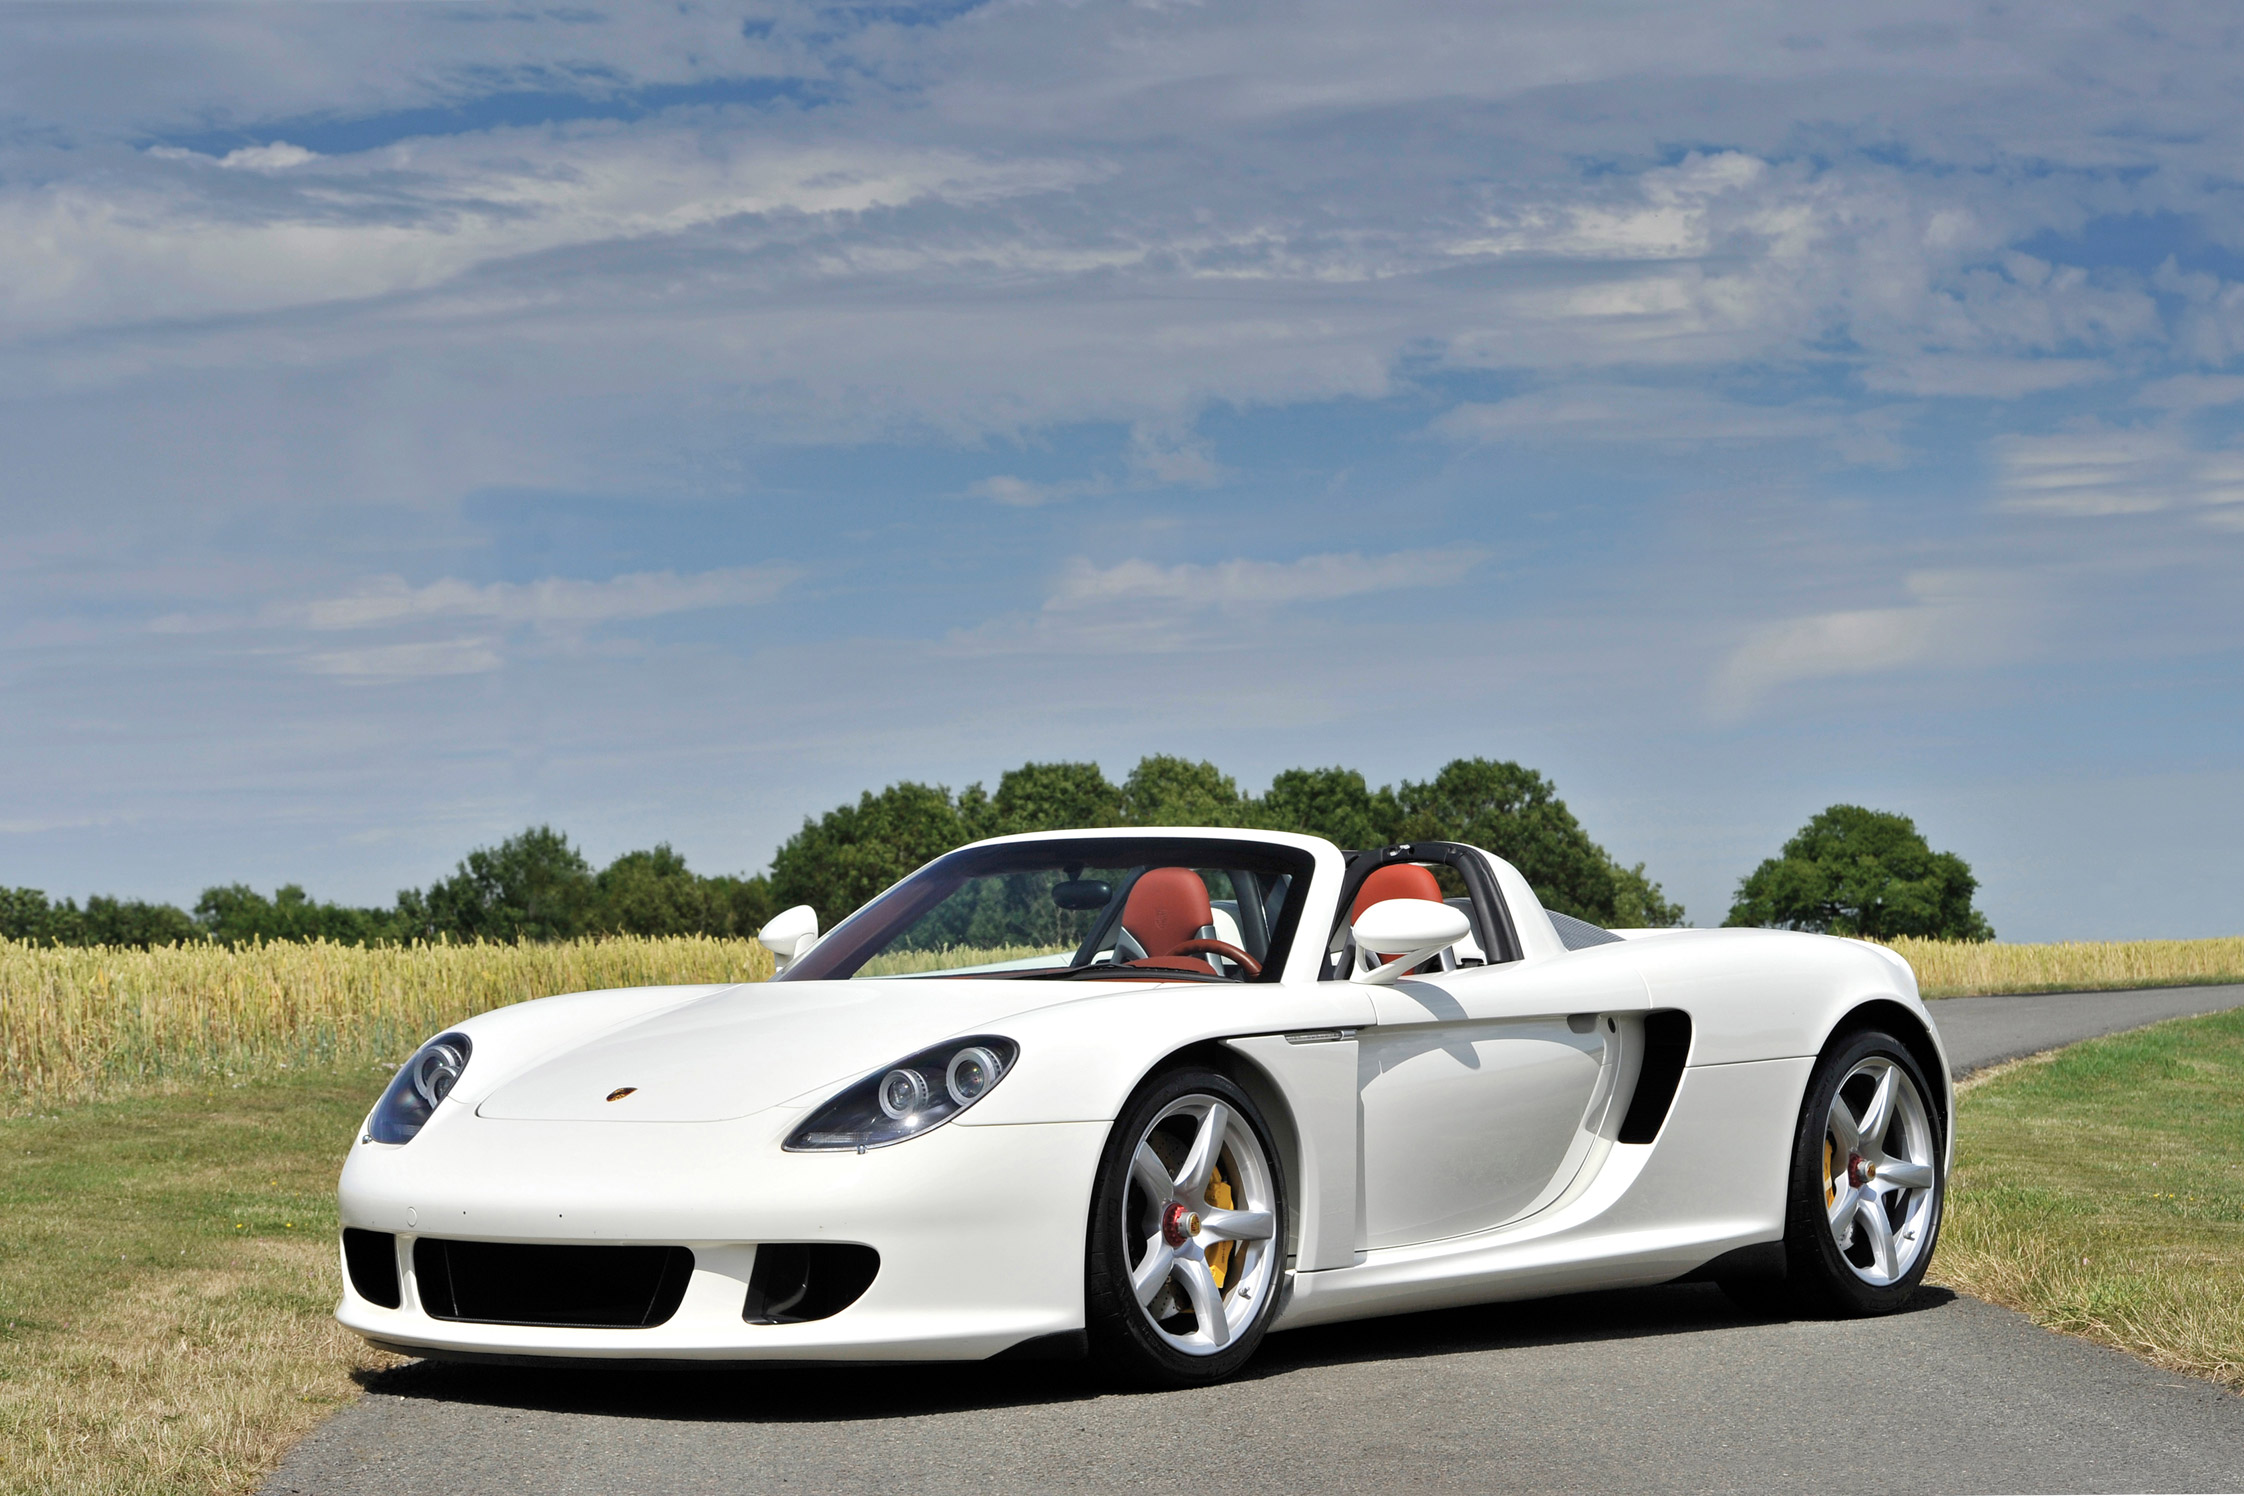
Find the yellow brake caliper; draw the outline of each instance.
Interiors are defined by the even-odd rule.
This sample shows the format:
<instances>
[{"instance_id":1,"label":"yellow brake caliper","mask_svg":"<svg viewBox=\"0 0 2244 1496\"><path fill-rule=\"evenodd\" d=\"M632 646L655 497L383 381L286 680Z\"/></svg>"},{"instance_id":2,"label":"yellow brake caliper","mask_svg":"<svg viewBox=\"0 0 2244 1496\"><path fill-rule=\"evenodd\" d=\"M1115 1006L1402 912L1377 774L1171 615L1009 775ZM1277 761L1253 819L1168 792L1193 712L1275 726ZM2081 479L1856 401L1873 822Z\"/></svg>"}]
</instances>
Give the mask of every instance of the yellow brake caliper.
<instances>
[{"instance_id":1,"label":"yellow brake caliper","mask_svg":"<svg viewBox=\"0 0 2244 1496\"><path fill-rule=\"evenodd\" d=\"M1823 1167L1827 1209L1836 1204L1837 1193L1832 1168L1834 1149L1832 1138L1827 1134L1823 1149Z\"/></svg>"},{"instance_id":2,"label":"yellow brake caliper","mask_svg":"<svg viewBox=\"0 0 2244 1496\"><path fill-rule=\"evenodd\" d=\"M1208 1248L1206 1254L1208 1265L1216 1287L1221 1290L1225 1285L1229 1265L1236 1244L1228 1239ZM1234 1208L1234 1194L1219 1167L1212 1175L1205 1197L1210 1208L1229 1211Z\"/></svg>"}]
</instances>

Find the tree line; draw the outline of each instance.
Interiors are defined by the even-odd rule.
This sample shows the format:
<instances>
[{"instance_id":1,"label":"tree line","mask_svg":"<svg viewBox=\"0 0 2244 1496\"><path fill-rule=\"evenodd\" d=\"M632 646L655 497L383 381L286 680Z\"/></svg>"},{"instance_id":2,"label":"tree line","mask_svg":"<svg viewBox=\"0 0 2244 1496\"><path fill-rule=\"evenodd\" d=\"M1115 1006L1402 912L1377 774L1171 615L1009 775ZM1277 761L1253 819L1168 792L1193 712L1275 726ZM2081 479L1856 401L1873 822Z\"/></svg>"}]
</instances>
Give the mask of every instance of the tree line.
<instances>
[{"instance_id":1,"label":"tree line","mask_svg":"<svg viewBox=\"0 0 2244 1496\"><path fill-rule=\"evenodd\" d=\"M423 889L402 889L390 907L356 907L316 900L294 883L267 896L241 883L206 888L192 909L105 897L53 902L35 888L0 889L0 937L54 944L150 946L201 940L224 944L317 939L369 944L448 940L544 941L606 934L749 936L781 908L811 904L825 928L934 856L985 836L1098 826L1218 826L1303 832L1355 849L1416 840L1454 840L1486 848L1516 865L1548 908L1611 927L1679 925L1685 914L1638 865L1623 866L1589 836L1544 776L1515 762L1461 757L1427 780L1372 788L1360 772L1339 767L1285 770L1256 796L1209 762L1149 754L1117 785L1093 762L1028 763L1001 775L994 790L900 782L811 818L775 852L766 875L699 875L667 844L624 854L597 871L561 831L542 825L466 855L451 875ZM1742 884L1729 923L1773 924L1850 934L1992 936L1969 902L1976 885L1960 858L1931 852L1906 818L1838 805L1821 816Z\"/></svg>"}]
</instances>

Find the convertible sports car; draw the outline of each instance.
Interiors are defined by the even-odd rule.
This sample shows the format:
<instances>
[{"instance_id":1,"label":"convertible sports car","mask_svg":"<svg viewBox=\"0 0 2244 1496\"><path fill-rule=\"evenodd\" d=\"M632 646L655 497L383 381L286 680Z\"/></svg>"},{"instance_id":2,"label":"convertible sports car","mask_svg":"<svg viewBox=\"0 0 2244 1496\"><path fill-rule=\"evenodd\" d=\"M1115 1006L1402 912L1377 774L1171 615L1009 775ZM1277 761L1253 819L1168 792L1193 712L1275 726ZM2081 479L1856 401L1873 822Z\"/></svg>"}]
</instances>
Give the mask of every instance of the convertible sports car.
<instances>
[{"instance_id":1,"label":"convertible sports car","mask_svg":"<svg viewBox=\"0 0 2244 1496\"><path fill-rule=\"evenodd\" d=\"M1761 929L1608 931L1544 909L1515 868L1478 848L1429 841L1349 854L1311 836L1207 829L1131 829L1001 837L943 855L823 935L805 906L765 928L782 970L771 983L580 992L484 1013L427 1042L377 1102L340 1178L345 1325L378 1344L419 1356L813 1362L1098 1355L1119 1374L1170 1385L1225 1377L1274 1329L1594 1288L1697 1278L1810 1311L1866 1315L1900 1308L1925 1272L1939 1229L1950 1146L1948 1065L1905 961L1869 943Z\"/></svg>"}]
</instances>

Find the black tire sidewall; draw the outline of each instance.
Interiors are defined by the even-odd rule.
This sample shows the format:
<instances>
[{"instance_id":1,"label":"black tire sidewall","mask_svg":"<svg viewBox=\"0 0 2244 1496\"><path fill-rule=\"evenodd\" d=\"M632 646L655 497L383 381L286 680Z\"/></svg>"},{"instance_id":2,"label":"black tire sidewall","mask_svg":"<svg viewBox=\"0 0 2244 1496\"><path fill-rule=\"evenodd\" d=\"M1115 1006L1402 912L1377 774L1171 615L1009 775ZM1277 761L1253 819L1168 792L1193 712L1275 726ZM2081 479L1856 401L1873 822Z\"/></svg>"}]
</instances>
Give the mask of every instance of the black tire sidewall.
<instances>
[{"instance_id":1,"label":"black tire sidewall","mask_svg":"<svg viewBox=\"0 0 2244 1496\"><path fill-rule=\"evenodd\" d=\"M1086 1255L1086 1324L1093 1357L1119 1378L1138 1385L1170 1387L1208 1384L1232 1376L1257 1350L1282 1296L1288 1200L1284 1162L1258 1106L1230 1076L1202 1065L1163 1071L1140 1087L1119 1115L1102 1156L1092 1195ZM1275 1250L1282 1254L1269 1291L1253 1321L1222 1351L1210 1356L1185 1355L1163 1340L1141 1311L1130 1288L1122 1224L1135 1145L1157 1115L1180 1098L1204 1094L1221 1100L1250 1128L1270 1165L1276 1209Z\"/></svg>"},{"instance_id":2,"label":"black tire sidewall","mask_svg":"<svg viewBox=\"0 0 2244 1496\"><path fill-rule=\"evenodd\" d=\"M1948 1120L1942 1113L1942 1092L1933 1088L1911 1050L1888 1032L1869 1028L1842 1036L1819 1058L1804 1099L1796 1136L1788 1191L1786 1244L1787 1286L1802 1307L1851 1317L1889 1314L1904 1308L1918 1289L1937 1247L1945 1210ZM1896 1062L1920 1092L1932 1130L1935 1171L1934 1199L1925 1246L1908 1272L1893 1285L1872 1285L1857 1276L1840 1252L1829 1226L1823 1197L1822 1147L1829 1111L1841 1084L1858 1063L1873 1056Z\"/></svg>"}]
</instances>

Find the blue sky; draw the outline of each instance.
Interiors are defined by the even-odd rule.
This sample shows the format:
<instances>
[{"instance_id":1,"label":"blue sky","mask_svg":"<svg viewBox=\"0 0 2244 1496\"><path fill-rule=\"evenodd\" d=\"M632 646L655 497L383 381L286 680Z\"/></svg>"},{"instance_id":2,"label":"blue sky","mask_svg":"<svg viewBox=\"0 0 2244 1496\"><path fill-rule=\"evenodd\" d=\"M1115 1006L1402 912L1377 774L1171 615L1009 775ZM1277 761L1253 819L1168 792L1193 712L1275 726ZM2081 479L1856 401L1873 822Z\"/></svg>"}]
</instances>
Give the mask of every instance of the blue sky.
<instances>
[{"instance_id":1,"label":"blue sky","mask_svg":"<svg viewBox=\"0 0 2244 1496\"><path fill-rule=\"evenodd\" d=\"M1543 768L1597 837L1715 924L1739 876L1833 800L1905 811L1982 874L1982 904L2005 939L2233 934L2244 902L2244 204L2239 30L2230 7L1717 4L1203 5L202 5L0 7L0 883L180 899L231 879L374 902L533 820L563 825L597 858L667 839L707 872L757 868L803 815L903 776L961 785L1035 757L1210 756L1254 789L1283 767L1344 762L1387 782L1481 753Z\"/></svg>"}]
</instances>

